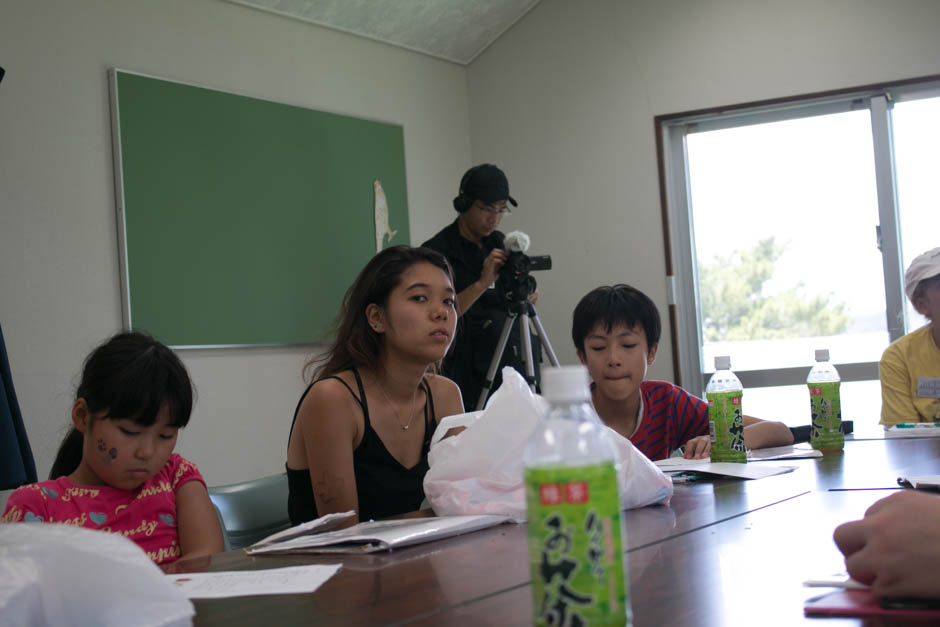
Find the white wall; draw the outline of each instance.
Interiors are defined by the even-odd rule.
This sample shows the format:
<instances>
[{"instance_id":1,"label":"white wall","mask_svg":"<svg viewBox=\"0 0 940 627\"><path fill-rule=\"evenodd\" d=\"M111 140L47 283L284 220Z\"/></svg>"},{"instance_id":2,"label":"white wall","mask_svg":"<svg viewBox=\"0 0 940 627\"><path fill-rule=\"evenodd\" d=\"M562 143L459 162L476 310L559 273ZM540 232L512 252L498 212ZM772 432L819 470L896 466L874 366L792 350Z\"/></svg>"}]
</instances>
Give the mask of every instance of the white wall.
<instances>
[{"instance_id":1,"label":"white wall","mask_svg":"<svg viewBox=\"0 0 940 627\"><path fill-rule=\"evenodd\" d=\"M412 240L420 243L453 217L450 201L470 155L465 68L447 62L217 0L43 0L39 2L0 0L0 63L8 72L0 88L0 313L15 384L41 478L45 478L66 424L82 360L92 347L121 327L107 70L116 67L297 105L403 124ZM198 388L198 401L189 427L182 432L178 451L196 461L211 485L239 481L282 470L291 415L303 387L300 372L307 349L186 351L182 355Z\"/></svg>"},{"instance_id":2,"label":"white wall","mask_svg":"<svg viewBox=\"0 0 940 627\"><path fill-rule=\"evenodd\" d=\"M45 0L37 2L0 1L0 62L9 72L0 88L0 313L18 393L41 476L47 472L66 421L81 360L95 344L121 327L106 71L113 66L290 103L404 124L412 241L421 242L454 217L450 204L460 173L473 162L492 161L504 167L521 206L503 224L530 232L534 254L551 253L556 269L537 274L542 293L539 310L562 361L571 364L570 312L581 295L598 284L626 281L638 285L665 310L664 259L653 128L656 114L940 73L940 3L930 0L699 0L544 0L467 69L380 44L215 0ZM183 355L200 391L197 408L178 449L198 462L211 484L228 483L282 469L289 420L302 387L299 372L306 350L189 351ZM666 335L652 376L671 377L670 340Z\"/></svg>"},{"instance_id":3,"label":"white wall","mask_svg":"<svg viewBox=\"0 0 940 627\"><path fill-rule=\"evenodd\" d=\"M570 337L570 313L580 297L594 286L626 281L650 294L664 314L666 307L664 242L657 174L654 122L657 115L940 73L940 3L933 0L584 0L544 0L473 63L468 71L473 162L492 160L504 167L520 207L503 223L507 229L520 228L532 235L532 252L553 254L554 269L537 275L541 289L540 313L563 363L576 360ZM672 378L671 341L667 329L651 377Z\"/></svg>"}]
</instances>

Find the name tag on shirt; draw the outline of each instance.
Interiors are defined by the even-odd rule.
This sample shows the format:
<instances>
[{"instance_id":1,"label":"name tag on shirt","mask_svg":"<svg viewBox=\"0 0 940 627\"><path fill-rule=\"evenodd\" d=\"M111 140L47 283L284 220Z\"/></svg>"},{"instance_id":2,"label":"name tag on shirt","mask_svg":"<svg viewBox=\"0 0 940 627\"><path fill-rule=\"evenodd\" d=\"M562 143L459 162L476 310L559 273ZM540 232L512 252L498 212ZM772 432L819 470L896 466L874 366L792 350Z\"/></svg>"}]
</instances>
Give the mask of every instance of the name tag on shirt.
<instances>
[{"instance_id":1,"label":"name tag on shirt","mask_svg":"<svg viewBox=\"0 0 940 627\"><path fill-rule=\"evenodd\" d=\"M920 398L940 398L940 378L936 377L918 377L917 396Z\"/></svg>"}]
</instances>

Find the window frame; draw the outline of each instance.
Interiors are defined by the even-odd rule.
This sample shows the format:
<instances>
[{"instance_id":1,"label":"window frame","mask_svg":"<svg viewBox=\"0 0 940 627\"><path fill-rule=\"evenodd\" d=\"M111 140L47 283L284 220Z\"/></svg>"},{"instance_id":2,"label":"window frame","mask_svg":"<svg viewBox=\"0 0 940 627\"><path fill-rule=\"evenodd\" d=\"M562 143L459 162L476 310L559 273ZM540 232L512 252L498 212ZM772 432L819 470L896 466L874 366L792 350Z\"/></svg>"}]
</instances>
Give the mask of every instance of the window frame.
<instances>
[{"instance_id":1,"label":"window frame","mask_svg":"<svg viewBox=\"0 0 940 627\"><path fill-rule=\"evenodd\" d=\"M940 75L924 77L851 88L657 116L654 118L665 250L668 321L672 337L673 361L676 383L692 391L704 392L707 372L703 362L697 268L694 259L695 246L691 210L686 138L693 133L865 109L870 110L879 223L872 235L882 254L884 278L887 327L891 343L904 335L907 326L900 235L900 226L891 113L894 102L940 96ZM806 367L735 371L744 387L775 387L805 383ZM878 366L876 362L839 364L840 377L845 381L878 380Z\"/></svg>"}]
</instances>

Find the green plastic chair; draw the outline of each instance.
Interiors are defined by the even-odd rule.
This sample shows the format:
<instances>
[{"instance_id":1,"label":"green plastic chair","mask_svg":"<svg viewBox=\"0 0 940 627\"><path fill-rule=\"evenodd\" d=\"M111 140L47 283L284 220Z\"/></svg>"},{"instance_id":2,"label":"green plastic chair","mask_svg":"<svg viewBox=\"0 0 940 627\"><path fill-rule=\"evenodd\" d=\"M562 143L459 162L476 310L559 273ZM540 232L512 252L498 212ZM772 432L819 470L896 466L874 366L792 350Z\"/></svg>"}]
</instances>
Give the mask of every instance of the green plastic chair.
<instances>
[{"instance_id":1,"label":"green plastic chair","mask_svg":"<svg viewBox=\"0 0 940 627\"><path fill-rule=\"evenodd\" d=\"M249 481L208 488L209 496L215 507L222 526L226 550L244 548L271 534L291 527L287 511L288 485L286 472Z\"/></svg>"}]
</instances>

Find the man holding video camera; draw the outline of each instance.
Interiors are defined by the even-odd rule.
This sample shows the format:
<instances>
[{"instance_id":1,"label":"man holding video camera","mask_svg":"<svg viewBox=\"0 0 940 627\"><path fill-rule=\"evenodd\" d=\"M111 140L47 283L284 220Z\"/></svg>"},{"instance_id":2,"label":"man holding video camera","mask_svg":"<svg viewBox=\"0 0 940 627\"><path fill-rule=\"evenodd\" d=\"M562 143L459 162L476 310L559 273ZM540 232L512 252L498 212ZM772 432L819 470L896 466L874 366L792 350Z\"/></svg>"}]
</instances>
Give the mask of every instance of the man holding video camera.
<instances>
[{"instance_id":1,"label":"man holding video camera","mask_svg":"<svg viewBox=\"0 0 940 627\"><path fill-rule=\"evenodd\" d=\"M504 248L504 234L497 229L503 216L511 212L507 203L515 207L518 203L510 196L507 177L500 168L491 164L482 164L469 169L462 177L457 197L452 201L459 217L422 245L444 254L454 269L458 311L462 319L451 350L444 361L443 374L454 380L461 389L465 408L469 411L475 408L483 386L489 366L496 351L500 333L508 316L508 301L496 288L500 271L508 256ZM512 329L491 388L494 392L502 382L501 369L508 364L521 373L525 373L518 323ZM533 358L537 382L539 377L540 344L536 338L533 342ZM520 316L520 321L528 327L526 316ZM535 303L537 291L530 300Z\"/></svg>"}]
</instances>

